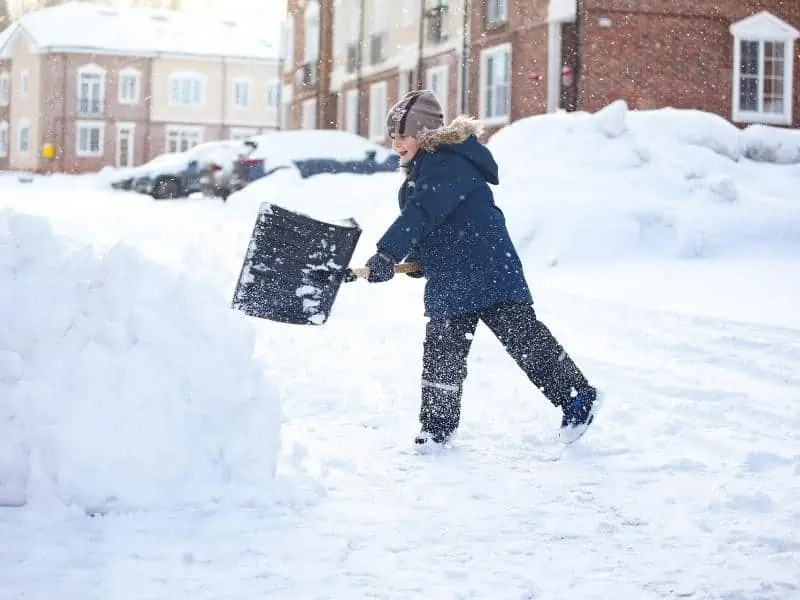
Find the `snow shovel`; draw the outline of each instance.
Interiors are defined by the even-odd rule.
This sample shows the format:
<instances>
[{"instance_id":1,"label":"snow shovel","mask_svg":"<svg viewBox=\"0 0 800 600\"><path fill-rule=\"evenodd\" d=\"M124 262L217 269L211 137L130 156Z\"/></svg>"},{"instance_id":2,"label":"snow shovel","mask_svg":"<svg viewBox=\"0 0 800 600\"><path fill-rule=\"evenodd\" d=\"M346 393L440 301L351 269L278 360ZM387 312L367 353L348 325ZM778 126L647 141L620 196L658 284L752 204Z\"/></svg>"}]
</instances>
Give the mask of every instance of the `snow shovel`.
<instances>
[{"instance_id":1,"label":"snow shovel","mask_svg":"<svg viewBox=\"0 0 800 600\"><path fill-rule=\"evenodd\" d=\"M327 321L342 282L349 282L369 276L369 268L347 268L362 231L355 220L350 218L338 223L323 222L269 203L263 203L260 207L233 296L231 307L250 316L289 324L322 325ZM411 262L394 266L396 274L417 271L419 266Z\"/></svg>"}]
</instances>

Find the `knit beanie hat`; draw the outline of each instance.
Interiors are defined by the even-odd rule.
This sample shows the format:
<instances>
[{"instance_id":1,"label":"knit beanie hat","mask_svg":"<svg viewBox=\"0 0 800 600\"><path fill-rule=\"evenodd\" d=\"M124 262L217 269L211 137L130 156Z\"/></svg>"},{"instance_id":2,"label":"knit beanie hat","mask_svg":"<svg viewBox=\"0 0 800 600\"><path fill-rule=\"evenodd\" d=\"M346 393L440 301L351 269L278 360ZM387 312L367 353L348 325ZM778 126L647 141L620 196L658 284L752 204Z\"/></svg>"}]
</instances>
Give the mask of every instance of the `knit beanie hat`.
<instances>
[{"instance_id":1,"label":"knit beanie hat","mask_svg":"<svg viewBox=\"0 0 800 600\"><path fill-rule=\"evenodd\" d=\"M433 130L443 126L443 111L439 101L434 93L429 90L409 91L402 99L389 110L386 119L386 130L390 138L400 134L417 138L424 129Z\"/></svg>"}]
</instances>

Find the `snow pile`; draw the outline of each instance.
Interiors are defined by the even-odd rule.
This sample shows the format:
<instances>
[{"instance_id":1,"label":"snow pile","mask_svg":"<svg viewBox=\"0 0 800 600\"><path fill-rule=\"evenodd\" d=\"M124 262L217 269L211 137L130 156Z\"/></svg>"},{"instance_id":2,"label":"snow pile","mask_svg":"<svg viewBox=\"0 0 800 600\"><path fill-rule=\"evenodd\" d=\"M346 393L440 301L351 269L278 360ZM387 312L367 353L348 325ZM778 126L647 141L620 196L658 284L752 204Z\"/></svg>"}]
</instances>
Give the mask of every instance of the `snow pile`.
<instances>
[{"instance_id":1,"label":"snow pile","mask_svg":"<svg viewBox=\"0 0 800 600\"><path fill-rule=\"evenodd\" d=\"M755 163L740 156L740 130L716 115L690 110L629 111L625 102L616 102L596 113L561 113L528 117L505 127L490 138L488 144L500 166L500 185L495 188L497 202L506 214L510 230L528 266L593 263L647 258L672 259L791 255L800 254L800 203L792 190L800 189L800 171L797 166ZM402 175L390 173L361 177L344 174L317 176L304 181L290 174L275 173L234 195L228 205L252 212L262 200L302 211L328 221L354 216L364 231L356 259L368 256L381 233L396 216L396 198ZM314 146L322 146L321 132L305 132Z\"/></svg>"},{"instance_id":2,"label":"snow pile","mask_svg":"<svg viewBox=\"0 0 800 600\"><path fill-rule=\"evenodd\" d=\"M741 132L741 146L743 155L747 158L756 161L784 164L800 164L800 131L784 129L759 125L751 125Z\"/></svg>"},{"instance_id":3,"label":"snow pile","mask_svg":"<svg viewBox=\"0 0 800 600\"><path fill-rule=\"evenodd\" d=\"M619 101L594 114L581 113L533 116L517 122L495 134L488 143L501 167L501 185L495 190L498 203L506 213L512 233L529 262L554 265L569 262L593 262L624 258L695 258L800 252L800 205L794 197L770 193L774 188L790 189L799 182L797 170L739 160L739 130L713 114L669 109L631 112Z\"/></svg>"},{"instance_id":4,"label":"snow pile","mask_svg":"<svg viewBox=\"0 0 800 600\"><path fill-rule=\"evenodd\" d=\"M6 209L0 213L0 414L0 504L59 502L92 511L202 504L218 500L245 501L262 497L276 468L281 420L280 401L252 358L254 335L248 323L195 281L143 259L137 251L119 244L100 258L87 248L72 247L54 236L46 220Z\"/></svg>"}]
</instances>

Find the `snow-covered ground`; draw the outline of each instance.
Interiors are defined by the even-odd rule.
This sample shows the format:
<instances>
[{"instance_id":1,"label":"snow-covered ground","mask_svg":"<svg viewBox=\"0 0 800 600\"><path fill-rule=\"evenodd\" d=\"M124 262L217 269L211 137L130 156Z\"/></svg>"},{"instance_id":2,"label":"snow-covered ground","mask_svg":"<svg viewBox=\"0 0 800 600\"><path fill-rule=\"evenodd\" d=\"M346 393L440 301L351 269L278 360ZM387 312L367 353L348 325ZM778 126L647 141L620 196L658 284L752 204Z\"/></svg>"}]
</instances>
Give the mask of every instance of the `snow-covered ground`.
<instances>
[{"instance_id":1,"label":"snow-covered ground","mask_svg":"<svg viewBox=\"0 0 800 600\"><path fill-rule=\"evenodd\" d=\"M30 184L0 175L0 477L0 500L18 507L0 509L0 598L138 600L190 596L198 600L255 598L642 599L792 600L800 597L800 310L800 164L751 163L745 148L782 148L711 117L689 112L629 113L617 104L596 115L544 116L521 121L495 137L490 144L502 166L497 196L525 262L538 313L607 396L605 406L586 438L565 449L555 441L560 415L538 394L486 330L480 328L473 347L459 439L441 455L413 454L423 333L422 282L401 276L379 287L360 281L342 288L330 321L321 328L253 321L227 308L259 202L270 201L324 218L356 217L364 230L355 261L361 264L395 213L398 174L321 176L302 181L281 172L222 202L202 200L159 202L133 194L100 190L89 178L35 178Z\"/></svg>"}]
</instances>

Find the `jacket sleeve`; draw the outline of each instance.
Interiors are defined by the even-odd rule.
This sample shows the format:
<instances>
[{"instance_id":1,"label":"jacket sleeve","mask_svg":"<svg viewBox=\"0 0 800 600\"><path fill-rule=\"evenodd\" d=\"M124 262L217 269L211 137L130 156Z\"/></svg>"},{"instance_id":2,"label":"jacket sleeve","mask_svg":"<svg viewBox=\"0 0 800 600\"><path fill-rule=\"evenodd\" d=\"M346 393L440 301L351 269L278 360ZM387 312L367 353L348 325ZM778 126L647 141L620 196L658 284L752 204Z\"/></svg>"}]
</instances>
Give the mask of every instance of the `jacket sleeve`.
<instances>
[{"instance_id":1,"label":"jacket sleeve","mask_svg":"<svg viewBox=\"0 0 800 600\"><path fill-rule=\"evenodd\" d=\"M377 246L399 260L407 255L423 238L442 224L466 197L473 190L484 181L478 173L467 165L465 159L452 154L434 153L426 156L414 184L413 193L409 193L407 201L400 214L379 240Z\"/></svg>"}]
</instances>

